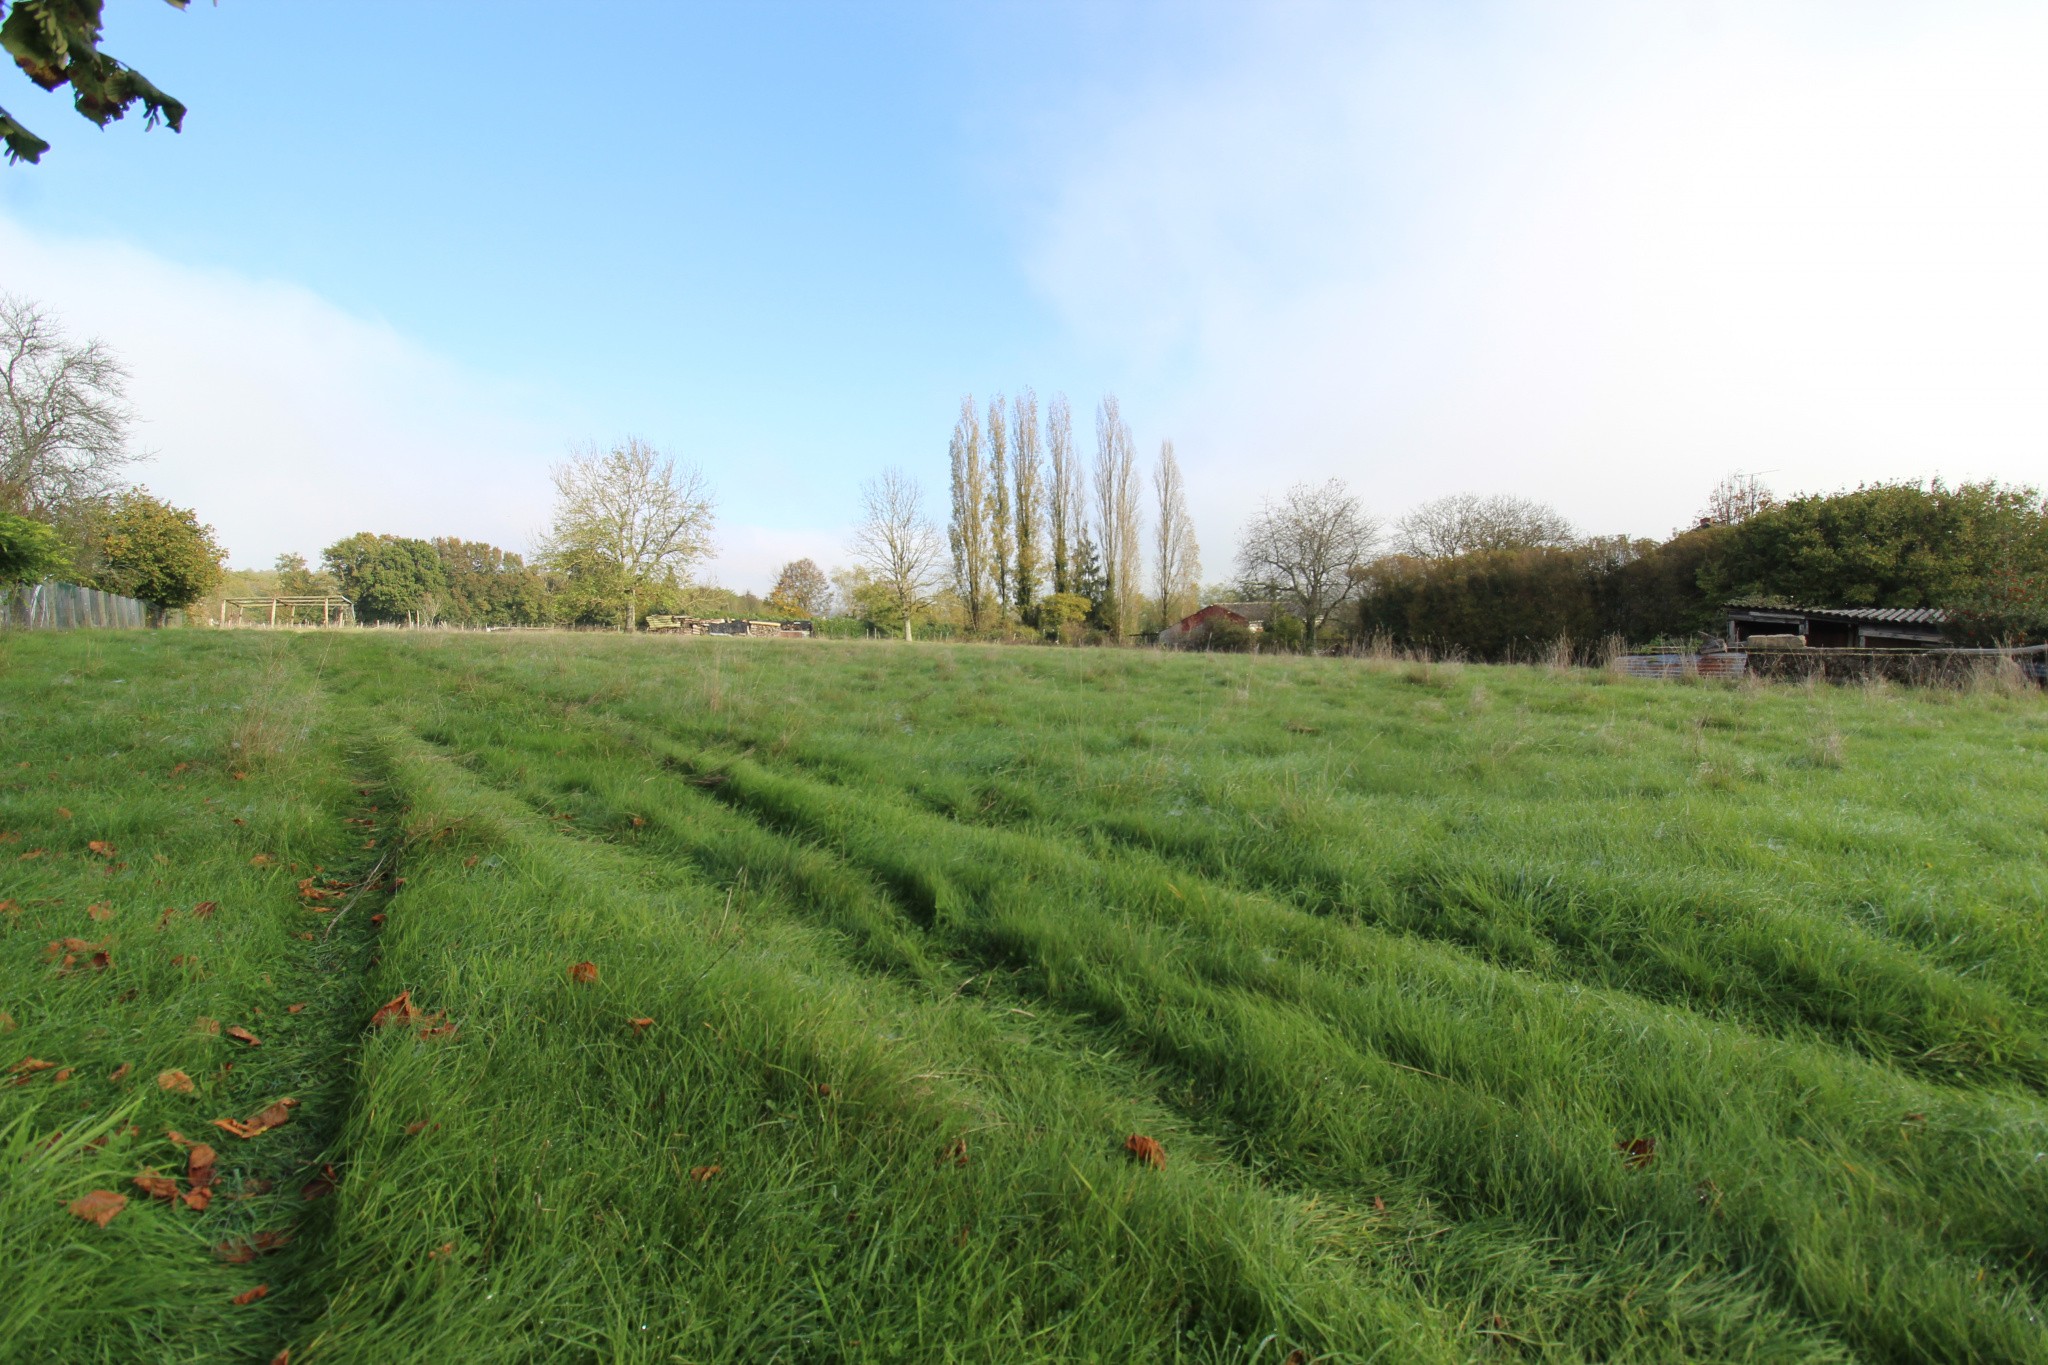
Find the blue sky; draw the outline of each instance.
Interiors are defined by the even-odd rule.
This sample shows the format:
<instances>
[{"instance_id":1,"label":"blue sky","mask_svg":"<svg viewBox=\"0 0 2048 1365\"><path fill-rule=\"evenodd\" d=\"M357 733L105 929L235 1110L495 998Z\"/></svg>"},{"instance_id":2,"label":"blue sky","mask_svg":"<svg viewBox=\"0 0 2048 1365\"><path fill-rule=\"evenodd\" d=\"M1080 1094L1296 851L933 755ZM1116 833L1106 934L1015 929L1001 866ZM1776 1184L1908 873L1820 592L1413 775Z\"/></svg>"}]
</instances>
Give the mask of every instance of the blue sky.
<instances>
[{"instance_id":1,"label":"blue sky","mask_svg":"<svg viewBox=\"0 0 2048 1365\"><path fill-rule=\"evenodd\" d=\"M1079 414L1115 390L1145 452L1171 436L1189 469L1209 577L1221 577L1245 513L1294 479L1341 476L1389 521L1422 497L1471 489L1545 497L1592 532L1666 533L1725 471L1760 470L1785 490L1923 474L2041 479L2048 420L2041 394L2048 105L2039 89L2048 23L2024 6L855 4L220 4L180 13L154 0L111 0L107 46L192 107L185 134L93 128L18 77L0 75L0 102L55 145L40 167L0 168L0 288L40 299L129 357L152 488L200 508L244 565L364 529L473 535L524 549L547 518L546 467L575 443L639 433L705 466L721 496L721 579L762 588L783 557L841 562L858 481L895 462L941 491L946 436L962 392L1065 390Z\"/></svg>"}]
</instances>

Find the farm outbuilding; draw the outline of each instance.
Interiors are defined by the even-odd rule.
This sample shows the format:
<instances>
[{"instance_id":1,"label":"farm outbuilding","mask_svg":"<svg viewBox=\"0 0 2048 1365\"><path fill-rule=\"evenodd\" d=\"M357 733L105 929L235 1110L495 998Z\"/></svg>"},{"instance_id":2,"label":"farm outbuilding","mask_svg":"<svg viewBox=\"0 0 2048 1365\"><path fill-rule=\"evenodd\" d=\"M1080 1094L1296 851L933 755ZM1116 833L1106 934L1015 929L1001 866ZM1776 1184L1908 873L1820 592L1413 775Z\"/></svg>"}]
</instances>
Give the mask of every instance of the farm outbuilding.
<instances>
[{"instance_id":1,"label":"farm outbuilding","mask_svg":"<svg viewBox=\"0 0 2048 1365\"><path fill-rule=\"evenodd\" d=\"M1735 648L1756 636L1797 636L1809 648L1926 649L1941 646L1947 613L1937 608L1806 607L1738 602L1725 604L1728 617L1728 644Z\"/></svg>"},{"instance_id":2,"label":"farm outbuilding","mask_svg":"<svg viewBox=\"0 0 2048 1365\"><path fill-rule=\"evenodd\" d=\"M1166 646L1199 645L1205 639L1210 628L1218 622L1232 622L1252 633L1262 632L1271 620L1273 608L1269 603L1236 602L1208 604L1161 630L1157 638L1159 645Z\"/></svg>"}]
</instances>

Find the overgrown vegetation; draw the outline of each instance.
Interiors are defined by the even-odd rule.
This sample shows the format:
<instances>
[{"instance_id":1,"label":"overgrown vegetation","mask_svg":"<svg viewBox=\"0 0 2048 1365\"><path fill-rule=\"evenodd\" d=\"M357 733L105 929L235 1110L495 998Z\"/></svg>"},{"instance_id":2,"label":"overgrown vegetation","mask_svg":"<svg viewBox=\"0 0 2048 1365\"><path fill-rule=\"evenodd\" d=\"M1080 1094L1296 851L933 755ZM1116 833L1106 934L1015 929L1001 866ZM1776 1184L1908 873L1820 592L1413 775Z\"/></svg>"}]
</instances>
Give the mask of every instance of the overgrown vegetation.
<instances>
[{"instance_id":1,"label":"overgrown vegetation","mask_svg":"<svg viewBox=\"0 0 2048 1365\"><path fill-rule=\"evenodd\" d=\"M582 637L80 633L0 639L0 718L17 741L0 784L0 1026L11 1072L0 1117L0 1224L15 1272L0 1327L27 1358L380 1360L1100 1359L2011 1360L2048 1357L2039 1311L2048 1124L2041 863L2048 850L2048 715L2037 693L1643 685L1585 672L1346 660ZM69 1208L98 1189L128 1201L103 1227ZM170 1132L218 1153L209 1184ZM245 1140L213 1122L284 1117Z\"/></svg>"}]
</instances>

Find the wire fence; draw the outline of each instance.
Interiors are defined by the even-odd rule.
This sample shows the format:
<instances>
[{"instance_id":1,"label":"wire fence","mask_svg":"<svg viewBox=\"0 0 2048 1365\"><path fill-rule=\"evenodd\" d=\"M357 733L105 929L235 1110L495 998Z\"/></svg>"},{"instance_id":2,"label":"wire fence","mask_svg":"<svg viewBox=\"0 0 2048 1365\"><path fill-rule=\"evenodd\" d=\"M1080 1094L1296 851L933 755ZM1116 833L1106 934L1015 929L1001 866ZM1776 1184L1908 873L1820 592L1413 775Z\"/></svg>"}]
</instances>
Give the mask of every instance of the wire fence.
<instances>
[{"instance_id":1,"label":"wire fence","mask_svg":"<svg viewBox=\"0 0 2048 1365\"><path fill-rule=\"evenodd\" d=\"M0 589L0 629L144 628L150 624L150 608L140 600L73 584L52 581Z\"/></svg>"}]
</instances>

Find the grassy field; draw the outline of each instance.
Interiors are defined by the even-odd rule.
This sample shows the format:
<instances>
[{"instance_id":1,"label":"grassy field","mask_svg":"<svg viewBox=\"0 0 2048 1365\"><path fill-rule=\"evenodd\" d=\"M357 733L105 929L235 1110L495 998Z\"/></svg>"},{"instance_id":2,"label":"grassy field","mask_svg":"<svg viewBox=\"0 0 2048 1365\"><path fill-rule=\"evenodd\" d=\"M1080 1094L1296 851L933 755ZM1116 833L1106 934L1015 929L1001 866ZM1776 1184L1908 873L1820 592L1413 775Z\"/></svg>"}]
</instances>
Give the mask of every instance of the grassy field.
<instances>
[{"instance_id":1,"label":"grassy field","mask_svg":"<svg viewBox=\"0 0 2048 1365\"><path fill-rule=\"evenodd\" d=\"M1587 671L811 641L190 632L0 636L0 1246L0 1358L81 1361L810 1361L2048 1360L2048 704L2037 694L1630 683Z\"/></svg>"}]
</instances>

